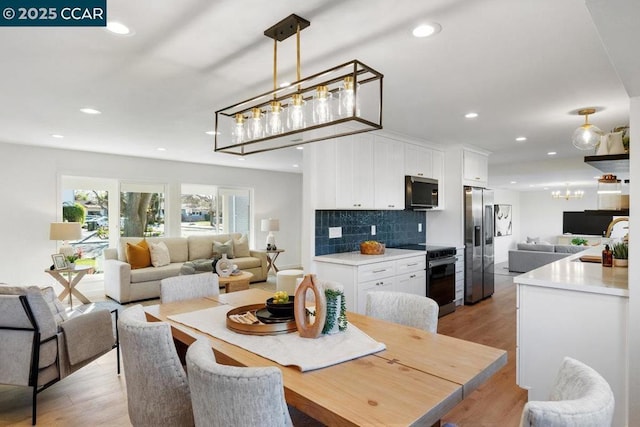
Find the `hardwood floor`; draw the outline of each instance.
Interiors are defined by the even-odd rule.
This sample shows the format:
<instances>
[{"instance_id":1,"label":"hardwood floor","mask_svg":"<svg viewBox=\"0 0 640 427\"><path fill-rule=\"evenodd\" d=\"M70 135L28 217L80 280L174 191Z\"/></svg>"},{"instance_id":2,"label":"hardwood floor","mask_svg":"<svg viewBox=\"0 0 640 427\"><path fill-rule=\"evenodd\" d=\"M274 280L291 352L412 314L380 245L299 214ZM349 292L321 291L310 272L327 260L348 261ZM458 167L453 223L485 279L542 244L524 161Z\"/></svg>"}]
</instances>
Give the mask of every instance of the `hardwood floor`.
<instances>
[{"instance_id":1,"label":"hardwood floor","mask_svg":"<svg viewBox=\"0 0 640 427\"><path fill-rule=\"evenodd\" d=\"M493 297L472 306L458 307L455 313L440 318L438 332L444 334L508 350L508 364L486 383L443 418L443 422L455 423L460 427L471 427L518 426L523 405L527 398L527 393L515 384L515 346L516 342L515 289L510 276L496 275L496 292ZM113 351L38 395L38 426L130 426L128 415L125 376L116 374L116 355ZM0 386L0 426L31 426L31 393L29 388ZM79 289L93 301L104 300L101 281L89 278L81 283ZM275 289L274 277L270 277L270 281L256 286L267 289ZM158 301L151 301L144 304L154 304Z\"/></svg>"}]
</instances>

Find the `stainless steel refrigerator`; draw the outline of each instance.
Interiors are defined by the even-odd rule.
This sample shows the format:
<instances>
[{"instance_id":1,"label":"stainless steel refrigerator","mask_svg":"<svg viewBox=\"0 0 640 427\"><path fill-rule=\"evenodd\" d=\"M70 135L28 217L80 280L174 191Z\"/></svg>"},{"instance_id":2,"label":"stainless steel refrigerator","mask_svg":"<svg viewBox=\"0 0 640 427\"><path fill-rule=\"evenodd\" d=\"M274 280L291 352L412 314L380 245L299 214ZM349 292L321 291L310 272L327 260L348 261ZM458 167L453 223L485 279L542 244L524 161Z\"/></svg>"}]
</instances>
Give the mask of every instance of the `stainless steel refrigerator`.
<instances>
[{"instance_id":1,"label":"stainless steel refrigerator","mask_svg":"<svg viewBox=\"0 0 640 427\"><path fill-rule=\"evenodd\" d=\"M465 304L473 304L492 295L494 291L494 228L493 205L493 191L476 187L464 186L464 222L465 244Z\"/></svg>"}]
</instances>

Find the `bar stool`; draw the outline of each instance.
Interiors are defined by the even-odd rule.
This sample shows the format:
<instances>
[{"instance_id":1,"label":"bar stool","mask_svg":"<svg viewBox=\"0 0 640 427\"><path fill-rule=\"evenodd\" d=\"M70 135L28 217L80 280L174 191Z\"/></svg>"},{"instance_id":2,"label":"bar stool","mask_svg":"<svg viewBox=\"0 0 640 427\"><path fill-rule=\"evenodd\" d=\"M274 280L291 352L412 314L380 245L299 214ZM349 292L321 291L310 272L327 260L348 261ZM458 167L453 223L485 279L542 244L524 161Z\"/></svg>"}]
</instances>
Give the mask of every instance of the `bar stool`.
<instances>
[{"instance_id":1,"label":"bar stool","mask_svg":"<svg viewBox=\"0 0 640 427\"><path fill-rule=\"evenodd\" d=\"M291 269L293 270L281 270L277 272L276 291L286 291L290 295L294 295L296 288L296 279L303 278L304 274L303 270Z\"/></svg>"}]
</instances>

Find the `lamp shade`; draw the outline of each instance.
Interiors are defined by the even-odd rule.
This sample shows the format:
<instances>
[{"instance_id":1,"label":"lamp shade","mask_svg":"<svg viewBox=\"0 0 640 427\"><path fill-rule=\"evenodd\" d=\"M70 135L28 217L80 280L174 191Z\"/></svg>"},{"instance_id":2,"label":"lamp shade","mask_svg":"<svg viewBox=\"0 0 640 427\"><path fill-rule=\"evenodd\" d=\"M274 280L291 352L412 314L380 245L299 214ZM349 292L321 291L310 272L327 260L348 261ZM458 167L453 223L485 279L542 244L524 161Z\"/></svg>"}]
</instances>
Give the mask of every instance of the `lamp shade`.
<instances>
[{"instance_id":1,"label":"lamp shade","mask_svg":"<svg viewBox=\"0 0 640 427\"><path fill-rule=\"evenodd\" d=\"M81 224L78 222L58 222L56 223L51 223L50 228L50 240L58 240L62 241L77 240L81 238L82 236Z\"/></svg>"},{"instance_id":2,"label":"lamp shade","mask_svg":"<svg viewBox=\"0 0 640 427\"><path fill-rule=\"evenodd\" d=\"M270 232L275 231L279 231L279 221L278 219L274 219L268 218L270 219L262 219L261 222L261 231L266 231Z\"/></svg>"}]
</instances>

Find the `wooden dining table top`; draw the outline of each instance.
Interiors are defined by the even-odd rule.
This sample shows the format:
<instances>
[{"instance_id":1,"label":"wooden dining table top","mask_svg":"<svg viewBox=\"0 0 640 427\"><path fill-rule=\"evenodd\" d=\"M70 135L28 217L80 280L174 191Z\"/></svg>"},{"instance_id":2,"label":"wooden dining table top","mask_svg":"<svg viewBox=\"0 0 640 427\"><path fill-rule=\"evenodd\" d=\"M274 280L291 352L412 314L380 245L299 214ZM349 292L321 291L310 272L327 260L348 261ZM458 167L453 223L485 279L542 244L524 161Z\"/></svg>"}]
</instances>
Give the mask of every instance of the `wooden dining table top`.
<instances>
[{"instance_id":1,"label":"wooden dining table top","mask_svg":"<svg viewBox=\"0 0 640 427\"><path fill-rule=\"evenodd\" d=\"M237 306L263 303L273 294L259 289L251 289L212 297L148 306L144 308L150 321L170 322L175 339L189 346L199 336L208 338L219 363L237 366L278 366L282 372L287 403L327 425L433 425L481 384L506 364L507 356L506 351L454 338L384 321L355 313L347 312L348 321L374 339L385 344L387 348L380 352L317 370L302 372L296 367L284 366L244 349L169 319L172 315L190 312L227 304Z\"/></svg>"}]
</instances>

